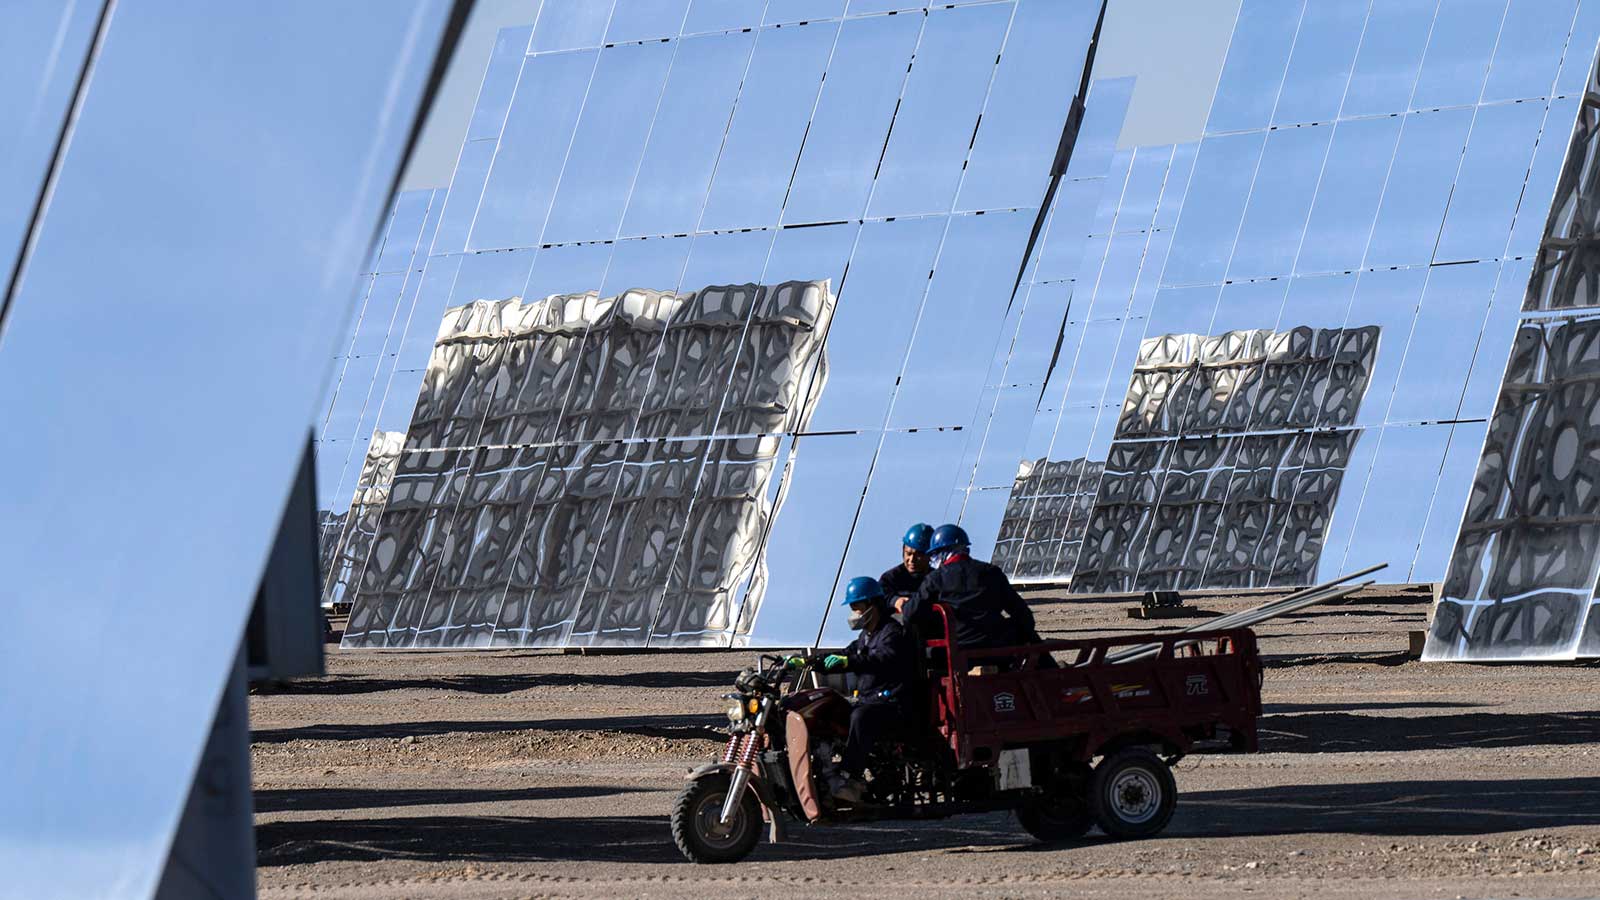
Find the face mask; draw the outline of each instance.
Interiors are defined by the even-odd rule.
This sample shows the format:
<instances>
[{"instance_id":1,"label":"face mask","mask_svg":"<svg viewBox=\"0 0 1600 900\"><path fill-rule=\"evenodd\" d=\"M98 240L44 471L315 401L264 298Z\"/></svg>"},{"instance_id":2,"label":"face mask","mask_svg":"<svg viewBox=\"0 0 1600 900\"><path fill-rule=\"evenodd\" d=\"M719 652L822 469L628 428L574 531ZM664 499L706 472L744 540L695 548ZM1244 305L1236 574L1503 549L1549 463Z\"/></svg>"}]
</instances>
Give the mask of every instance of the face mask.
<instances>
[{"instance_id":1,"label":"face mask","mask_svg":"<svg viewBox=\"0 0 1600 900\"><path fill-rule=\"evenodd\" d=\"M877 622L878 610L876 606L872 606L863 611L852 610L847 622L849 628L853 630L865 630Z\"/></svg>"}]
</instances>

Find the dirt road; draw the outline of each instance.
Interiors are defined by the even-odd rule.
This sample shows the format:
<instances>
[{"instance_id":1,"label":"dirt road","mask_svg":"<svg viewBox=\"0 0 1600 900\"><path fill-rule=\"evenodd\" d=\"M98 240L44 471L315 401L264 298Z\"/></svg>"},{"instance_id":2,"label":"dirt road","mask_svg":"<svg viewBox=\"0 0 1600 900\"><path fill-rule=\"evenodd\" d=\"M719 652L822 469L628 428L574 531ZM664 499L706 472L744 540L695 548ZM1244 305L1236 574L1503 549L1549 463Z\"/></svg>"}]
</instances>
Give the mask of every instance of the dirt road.
<instances>
[{"instance_id":1,"label":"dirt road","mask_svg":"<svg viewBox=\"0 0 1600 900\"><path fill-rule=\"evenodd\" d=\"M264 897L374 898L872 896L913 892L919 897L1297 897L1600 896L1600 668L1428 665L1406 659L1406 631L1423 627L1425 594L1367 595L1260 628L1268 665L1261 755L1191 757L1178 765L1179 811L1161 838L1037 847L1004 815L973 816L919 826L895 824L798 830L791 843L760 846L746 864L700 868L683 862L667 836L666 815L686 769L714 754L722 693L751 652L573 657L545 652L437 653L331 652L326 676L251 698L260 890ZM1047 636L1149 629L1122 616L1125 603L1069 601L1032 597ZM1261 598L1230 598L1201 604L1224 611L1246 608Z\"/></svg>"}]
</instances>

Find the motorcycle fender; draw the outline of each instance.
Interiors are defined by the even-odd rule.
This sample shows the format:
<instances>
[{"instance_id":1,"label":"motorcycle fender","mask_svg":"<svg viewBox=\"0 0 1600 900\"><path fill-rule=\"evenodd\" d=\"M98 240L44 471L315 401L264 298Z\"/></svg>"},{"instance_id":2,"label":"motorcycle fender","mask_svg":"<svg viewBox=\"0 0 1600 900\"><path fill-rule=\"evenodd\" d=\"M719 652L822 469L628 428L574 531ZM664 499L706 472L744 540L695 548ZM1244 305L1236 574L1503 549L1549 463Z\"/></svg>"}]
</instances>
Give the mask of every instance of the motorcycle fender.
<instances>
[{"instance_id":1,"label":"motorcycle fender","mask_svg":"<svg viewBox=\"0 0 1600 900\"><path fill-rule=\"evenodd\" d=\"M817 821L821 814L820 806L813 781L809 731L805 718L798 713L792 711L787 714L785 734L787 754L792 784L801 808L810 823Z\"/></svg>"},{"instance_id":2,"label":"motorcycle fender","mask_svg":"<svg viewBox=\"0 0 1600 900\"><path fill-rule=\"evenodd\" d=\"M782 821L778 814L778 806L773 798L773 791L766 783L766 779L754 772L750 772L750 780L745 783L747 790L755 791L755 800L762 802L762 817L774 832L772 838L775 845L781 838L782 830ZM692 769L682 780L690 781L713 772L726 772L731 779L739 767L731 762L708 762L697 769Z\"/></svg>"}]
</instances>

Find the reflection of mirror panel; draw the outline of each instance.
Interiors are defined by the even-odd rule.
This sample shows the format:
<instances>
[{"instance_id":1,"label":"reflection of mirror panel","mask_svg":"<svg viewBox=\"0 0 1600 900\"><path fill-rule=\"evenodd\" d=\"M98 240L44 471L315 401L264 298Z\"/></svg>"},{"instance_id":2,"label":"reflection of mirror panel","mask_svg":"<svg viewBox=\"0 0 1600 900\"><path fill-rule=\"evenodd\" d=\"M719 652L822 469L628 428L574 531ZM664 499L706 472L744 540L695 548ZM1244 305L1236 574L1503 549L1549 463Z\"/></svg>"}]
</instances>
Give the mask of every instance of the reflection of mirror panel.
<instances>
[{"instance_id":1,"label":"reflection of mirror panel","mask_svg":"<svg viewBox=\"0 0 1600 900\"><path fill-rule=\"evenodd\" d=\"M618 241L614 244L605 268L598 292L601 297L616 296L629 289L664 290L677 290L680 286L680 280L694 243L694 238L685 236ZM548 255L559 248L548 248L542 252ZM542 280L545 274L536 272L535 276Z\"/></svg>"},{"instance_id":2,"label":"reflection of mirror panel","mask_svg":"<svg viewBox=\"0 0 1600 900\"><path fill-rule=\"evenodd\" d=\"M1177 223L1187 192L1199 146L1198 142L1175 145L1169 170L1165 181L1153 224L1155 228L1170 231Z\"/></svg>"},{"instance_id":3,"label":"reflection of mirror panel","mask_svg":"<svg viewBox=\"0 0 1600 900\"><path fill-rule=\"evenodd\" d=\"M1411 569L1447 449L1452 425L1397 425L1366 433L1362 440L1377 440L1378 445L1361 506L1345 552L1346 570L1388 561L1391 568L1384 573L1385 580L1402 583L1412 580Z\"/></svg>"},{"instance_id":4,"label":"reflection of mirror panel","mask_svg":"<svg viewBox=\"0 0 1600 900\"><path fill-rule=\"evenodd\" d=\"M1499 274L1498 261L1431 267L1397 382L1387 422L1451 421L1458 417L1462 393Z\"/></svg>"},{"instance_id":5,"label":"reflection of mirror panel","mask_svg":"<svg viewBox=\"0 0 1600 900\"><path fill-rule=\"evenodd\" d=\"M594 290L605 276L613 253L613 244L589 244L549 247L540 249L535 258L524 289L520 294L528 302L557 294L574 294Z\"/></svg>"},{"instance_id":6,"label":"reflection of mirror panel","mask_svg":"<svg viewBox=\"0 0 1600 900\"><path fill-rule=\"evenodd\" d=\"M1471 371L1467 379L1458 416L1463 419L1487 419L1491 416L1509 355L1517 332L1520 307L1532 271L1533 261L1526 259L1509 259L1502 264L1498 281L1472 361Z\"/></svg>"},{"instance_id":7,"label":"reflection of mirror panel","mask_svg":"<svg viewBox=\"0 0 1600 900\"><path fill-rule=\"evenodd\" d=\"M1402 118L1386 117L1373 119L1338 121L1322 170L1320 184L1327 186L1316 193L1294 271L1301 273L1348 271L1361 265L1383 195L1388 165L1400 137Z\"/></svg>"},{"instance_id":8,"label":"reflection of mirror panel","mask_svg":"<svg viewBox=\"0 0 1600 900\"><path fill-rule=\"evenodd\" d=\"M1150 316L1150 333L1155 334L1207 334L1220 300L1222 286L1213 284L1188 287L1163 287L1157 291Z\"/></svg>"},{"instance_id":9,"label":"reflection of mirror panel","mask_svg":"<svg viewBox=\"0 0 1600 900\"><path fill-rule=\"evenodd\" d=\"M1536 250L1546 224L1567 149L1568 124L1576 121L1579 102L1577 98L1559 98L1551 101L1518 209L1506 255L1517 256L1530 254Z\"/></svg>"},{"instance_id":10,"label":"reflection of mirror panel","mask_svg":"<svg viewBox=\"0 0 1600 900\"><path fill-rule=\"evenodd\" d=\"M664 127L652 127L621 227L622 235L683 234L696 229L730 115L755 42L754 32L696 36L681 40L655 114L655 122ZM685 140L684 135L695 135L697 139Z\"/></svg>"},{"instance_id":11,"label":"reflection of mirror panel","mask_svg":"<svg viewBox=\"0 0 1600 900\"><path fill-rule=\"evenodd\" d=\"M1135 148L1127 180L1116 211L1115 230L1119 232L1143 230L1151 228L1172 163L1175 145L1143 146Z\"/></svg>"},{"instance_id":12,"label":"reflection of mirror panel","mask_svg":"<svg viewBox=\"0 0 1600 900\"><path fill-rule=\"evenodd\" d=\"M996 391L987 423L975 422L974 429L986 425L986 432L970 434L967 455L976 457L976 465L971 477L972 486L978 488L1008 487L1016 473L1018 460L1023 457L1037 407L1038 391L1034 386L1002 388Z\"/></svg>"},{"instance_id":13,"label":"reflection of mirror panel","mask_svg":"<svg viewBox=\"0 0 1600 900\"><path fill-rule=\"evenodd\" d=\"M1371 564L1346 558L1346 553L1360 515L1364 496L1379 443L1380 429L1362 429L1340 480L1338 495L1332 506L1331 518L1326 531L1316 577L1319 582L1338 577L1347 572Z\"/></svg>"},{"instance_id":14,"label":"reflection of mirror panel","mask_svg":"<svg viewBox=\"0 0 1600 900\"><path fill-rule=\"evenodd\" d=\"M643 447L625 468L568 642L586 645L727 645L737 617L735 589L753 576L765 580L756 570L762 538L771 524L769 493L779 459L780 437L771 435L720 440L652 443ZM756 615L760 597L750 597L750 615Z\"/></svg>"},{"instance_id":15,"label":"reflection of mirror panel","mask_svg":"<svg viewBox=\"0 0 1600 900\"><path fill-rule=\"evenodd\" d=\"M1256 329L1273 329L1278 326L1290 280L1273 279L1261 281L1234 281L1223 286L1212 319L1196 331L1203 334L1216 335L1228 332ZM1158 319L1153 321L1152 327L1166 329L1168 323ZM1285 321L1286 326L1299 322Z\"/></svg>"},{"instance_id":16,"label":"reflection of mirror panel","mask_svg":"<svg viewBox=\"0 0 1600 900\"><path fill-rule=\"evenodd\" d=\"M1328 151L1333 130L1330 124L1272 131L1267 137L1233 253L1226 271L1230 280L1282 275L1292 272L1302 241L1313 199Z\"/></svg>"},{"instance_id":17,"label":"reflection of mirror panel","mask_svg":"<svg viewBox=\"0 0 1600 900\"><path fill-rule=\"evenodd\" d=\"M976 488L967 492L961 498L959 514L952 508L947 518L956 521L968 534L971 541L971 556L981 560L994 562L998 545L997 537L1008 505L1009 484L1005 487ZM1008 568L1002 565L1002 572Z\"/></svg>"},{"instance_id":18,"label":"reflection of mirror panel","mask_svg":"<svg viewBox=\"0 0 1600 900\"><path fill-rule=\"evenodd\" d=\"M841 16L845 10L845 0L767 0L766 7L762 20L763 24L779 24L809 21Z\"/></svg>"},{"instance_id":19,"label":"reflection of mirror panel","mask_svg":"<svg viewBox=\"0 0 1600 900\"><path fill-rule=\"evenodd\" d=\"M840 25L835 21L760 30L716 166L714 176L699 227L712 230L776 224L823 76Z\"/></svg>"},{"instance_id":20,"label":"reflection of mirror panel","mask_svg":"<svg viewBox=\"0 0 1600 900\"><path fill-rule=\"evenodd\" d=\"M1021 317L1010 352L1005 378L1006 383L1042 386L1051 372L1053 360L1059 365L1058 353L1066 351L1064 331L1073 285L1067 282L1054 282L1026 286L1019 298L1024 304Z\"/></svg>"},{"instance_id":21,"label":"reflection of mirror panel","mask_svg":"<svg viewBox=\"0 0 1600 900\"><path fill-rule=\"evenodd\" d=\"M488 647L506 595L511 563L530 519L538 516L530 502L554 453L548 448L518 448L486 448L479 451L455 512L442 527L447 528L449 537L428 602L431 615L424 618L439 624L417 635L416 646L461 647Z\"/></svg>"},{"instance_id":22,"label":"reflection of mirror panel","mask_svg":"<svg viewBox=\"0 0 1600 900\"><path fill-rule=\"evenodd\" d=\"M1264 128L1268 125L1282 85L1295 35L1306 0L1242 0L1205 129L1210 134Z\"/></svg>"},{"instance_id":23,"label":"reflection of mirror panel","mask_svg":"<svg viewBox=\"0 0 1600 900\"><path fill-rule=\"evenodd\" d=\"M1294 503L1286 519L1270 579L1273 584L1286 586L1316 582L1338 498L1344 493L1350 465L1361 443L1371 440L1372 435L1357 429L1301 435L1302 448L1294 491Z\"/></svg>"},{"instance_id":24,"label":"reflection of mirror panel","mask_svg":"<svg viewBox=\"0 0 1600 900\"><path fill-rule=\"evenodd\" d=\"M1114 230L1121 202L1128 187L1128 180L1132 170L1133 150L1119 149L1112 154L1111 161L1106 172L1106 188L1101 195L1100 202L1090 223L1091 234L1109 234Z\"/></svg>"},{"instance_id":25,"label":"reflection of mirror panel","mask_svg":"<svg viewBox=\"0 0 1600 900\"><path fill-rule=\"evenodd\" d=\"M836 588L843 559L882 434L877 431L839 435L810 435L792 439L782 474L782 499L764 546L758 570L783 575L765 586L760 615L755 618L749 641L752 646L794 646L814 642L828 606L837 602ZM884 546L862 565L873 575L895 564L898 553L898 533L877 536Z\"/></svg>"},{"instance_id":26,"label":"reflection of mirror panel","mask_svg":"<svg viewBox=\"0 0 1600 900\"><path fill-rule=\"evenodd\" d=\"M1394 396L1394 387L1400 370L1428 274L1426 269L1381 269L1360 273L1346 323L1347 329L1375 325L1379 331L1376 361L1371 373L1365 399L1360 408L1355 425L1374 425L1384 423Z\"/></svg>"},{"instance_id":27,"label":"reflection of mirror panel","mask_svg":"<svg viewBox=\"0 0 1600 900\"><path fill-rule=\"evenodd\" d=\"M450 306L460 306L479 301L497 301L524 295L531 271L536 265L536 252L531 249L483 253L470 253L463 256L453 285Z\"/></svg>"},{"instance_id":28,"label":"reflection of mirror panel","mask_svg":"<svg viewBox=\"0 0 1600 900\"><path fill-rule=\"evenodd\" d=\"M1092 301L1087 307L1081 306L1073 313L1090 319L1119 318L1128 315L1133 293L1142 275L1149 233L1136 231L1112 235L1106 250L1104 261L1095 280L1082 282L1088 290L1092 288Z\"/></svg>"},{"instance_id":29,"label":"reflection of mirror panel","mask_svg":"<svg viewBox=\"0 0 1600 900\"><path fill-rule=\"evenodd\" d=\"M1549 96L1560 66L1563 51L1571 47L1579 55L1594 44L1593 39L1585 44L1568 44L1568 31L1578 4L1575 0L1511 0L1497 38L1486 84L1479 103Z\"/></svg>"},{"instance_id":30,"label":"reflection of mirror panel","mask_svg":"<svg viewBox=\"0 0 1600 900\"><path fill-rule=\"evenodd\" d=\"M1034 217L1031 210L951 217L923 307L890 418L890 427L919 427L933 425L965 425L983 386L984 378L994 354L1022 252Z\"/></svg>"},{"instance_id":31,"label":"reflection of mirror panel","mask_svg":"<svg viewBox=\"0 0 1600 900\"><path fill-rule=\"evenodd\" d=\"M1264 132L1248 133L1207 137L1200 146L1169 256L1162 278L1163 285L1181 285L1220 282L1234 248L1251 183L1262 152Z\"/></svg>"},{"instance_id":32,"label":"reflection of mirror panel","mask_svg":"<svg viewBox=\"0 0 1600 900\"><path fill-rule=\"evenodd\" d=\"M433 253L459 253L465 249L477 215L488 175L496 153L497 142L493 140L467 141L460 151L432 249Z\"/></svg>"},{"instance_id":33,"label":"reflection of mirror panel","mask_svg":"<svg viewBox=\"0 0 1600 900\"><path fill-rule=\"evenodd\" d=\"M1160 280L1171 245L1172 233L1169 229L1151 232L1146 243L1143 261L1129 301L1127 313L1129 318L1147 318L1152 312Z\"/></svg>"},{"instance_id":34,"label":"reflection of mirror panel","mask_svg":"<svg viewBox=\"0 0 1600 900\"><path fill-rule=\"evenodd\" d=\"M569 150L539 242L546 243L613 239L617 236L629 193L634 184L668 70L680 45L675 41L607 47L601 51L582 106L583 112L569 138L574 152Z\"/></svg>"},{"instance_id":35,"label":"reflection of mirror panel","mask_svg":"<svg viewBox=\"0 0 1600 900\"><path fill-rule=\"evenodd\" d=\"M572 148L572 139L599 56L598 51L529 56L524 63L499 142L490 146L493 158L486 182L475 179L463 186L460 197L463 205L476 207L476 218L471 227L471 249L535 246L539 244L561 176ZM446 223L452 220L467 152L465 148L446 208ZM461 248L456 243L443 243L447 228L442 224L438 252ZM481 206L472 192L473 184L481 184Z\"/></svg>"},{"instance_id":36,"label":"reflection of mirror panel","mask_svg":"<svg viewBox=\"0 0 1600 900\"><path fill-rule=\"evenodd\" d=\"M864 211L892 121L899 127L895 113L921 28L920 19L909 16L877 16L846 21L841 27L828 69L783 212L784 222L817 222L860 217Z\"/></svg>"},{"instance_id":37,"label":"reflection of mirror panel","mask_svg":"<svg viewBox=\"0 0 1600 900\"><path fill-rule=\"evenodd\" d=\"M1034 253L1034 279L1039 280L1065 280L1076 276L1083 258L1085 241L1090 233L1091 223L1105 185L1105 178L1089 178L1080 180L1062 180L1044 231Z\"/></svg>"},{"instance_id":38,"label":"reflection of mirror panel","mask_svg":"<svg viewBox=\"0 0 1600 900\"><path fill-rule=\"evenodd\" d=\"M1566 96L1582 95L1588 81L1593 78L1592 68L1594 57L1586 52L1586 48L1593 47L1600 38L1600 11L1592 3L1580 2L1572 27L1556 84L1556 93Z\"/></svg>"},{"instance_id":39,"label":"reflection of mirror panel","mask_svg":"<svg viewBox=\"0 0 1600 900\"><path fill-rule=\"evenodd\" d=\"M1065 121L1078 82L1061 74L1071 69L1071 54L1088 45L1098 10L1096 3L1060 3L1049 0L1018 0L1004 49L996 70L962 182L955 208L965 210L1037 206L1043 194L1060 135L1061 123Z\"/></svg>"},{"instance_id":40,"label":"reflection of mirror panel","mask_svg":"<svg viewBox=\"0 0 1600 900\"><path fill-rule=\"evenodd\" d=\"M496 36L476 100L466 136L467 140L494 140L500 137L533 29L532 25L500 29Z\"/></svg>"},{"instance_id":41,"label":"reflection of mirror panel","mask_svg":"<svg viewBox=\"0 0 1600 900\"><path fill-rule=\"evenodd\" d=\"M439 639L447 611L430 604L441 568L459 564L464 557L457 554L456 516L473 470L476 451L436 450L401 454L390 499L380 519L377 542L367 569L388 557L384 552L391 537L400 538L399 544L410 549L397 565L378 568L380 595L395 596L394 612L385 629L385 647L409 647ZM411 526L412 534L401 537L403 527Z\"/></svg>"},{"instance_id":42,"label":"reflection of mirror panel","mask_svg":"<svg viewBox=\"0 0 1600 900\"><path fill-rule=\"evenodd\" d=\"M605 43L610 43L675 37L680 33L689 5L689 0L616 0L605 33Z\"/></svg>"},{"instance_id":43,"label":"reflection of mirror panel","mask_svg":"<svg viewBox=\"0 0 1600 900\"><path fill-rule=\"evenodd\" d=\"M1469 422L1453 425L1437 488L1421 537L1417 557L1410 576L1413 582L1439 582L1444 579L1462 519L1462 512L1468 502L1488 428L1486 422Z\"/></svg>"},{"instance_id":44,"label":"reflection of mirror panel","mask_svg":"<svg viewBox=\"0 0 1600 900\"><path fill-rule=\"evenodd\" d=\"M1108 171L1117 146L1131 100L1136 79L1129 77L1097 79L1091 82L1082 123L1074 143L1073 152L1065 176L1068 180L1104 176Z\"/></svg>"},{"instance_id":45,"label":"reflection of mirror panel","mask_svg":"<svg viewBox=\"0 0 1600 900\"><path fill-rule=\"evenodd\" d=\"M1473 116L1472 108L1417 113L1406 115L1367 250L1365 265L1371 267L1427 263L1431 261Z\"/></svg>"},{"instance_id":46,"label":"reflection of mirror panel","mask_svg":"<svg viewBox=\"0 0 1600 900\"><path fill-rule=\"evenodd\" d=\"M909 75L879 167L868 211L874 217L950 211L1013 9L1010 4L930 9L916 49L916 63Z\"/></svg>"},{"instance_id":47,"label":"reflection of mirror panel","mask_svg":"<svg viewBox=\"0 0 1600 900\"><path fill-rule=\"evenodd\" d=\"M716 31L734 30L753 27L759 24L765 4L748 0L692 0L681 32L685 35Z\"/></svg>"},{"instance_id":48,"label":"reflection of mirror panel","mask_svg":"<svg viewBox=\"0 0 1600 900\"><path fill-rule=\"evenodd\" d=\"M612 15L613 0L542 0L529 49L530 53L598 47L603 43L607 23Z\"/></svg>"},{"instance_id":49,"label":"reflection of mirror panel","mask_svg":"<svg viewBox=\"0 0 1600 900\"><path fill-rule=\"evenodd\" d=\"M1330 121L1338 114L1347 89L1355 59L1367 22L1368 12L1364 5L1343 0L1306 0L1280 92L1273 110L1272 121L1277 126Z\"/></svg>"},{"instance_id":50,"label":"reflection of mirror panel","mask_svg":"<svg viewBox=\"0 0 1600 900\"><path fill-rule=\"evenodd\" d=\"M1600 319L1527 320L1519 330L1442 589L1425 654L1432 659L1512 659L1572 657L1600 561L1600 531L1591 524L1597 495L1592 491L1600 459L1590 432L1596 401L1591 373L1600 370Z\"/></svg>"},{"instance_id":51,"label":"reflection of mirror panel","mask_svg":"<svg viewBox=\"0 0 1600 900\"><path fill-rule=\"evenodd\" d=\"M947 222L942 217L865 223L862 227L826 338L827 385L816 393L809 429L817 431L882 428L913 335L933 264Z\"/></svg>"},{"instance_id":52,"label":"reflection of mirror panel","mask_svg":"<svg viewBox=\"0 0 1600 900\"><path fill-rule=\"evenodd\" d=\"M426 367L437 335L440 319L451 304L452 289L463 259L462 255L429 257L422 273L417 292L398 344L397 369L403 371L419 371ZM408 389L413 392L420 379L420 374Z\"/></svg>"},{"instance_id":53,"label":"reflection of mirror panel","mask_svg":"<svg viewBox=\"0 0 1600 900\"><path fill-rule=\"evenodd\" d=\"M1341 116L1345 118L1399 112L1407 109L1431 30L1439 0L1388 0L1371 6L1341 108Z\"/></svg>"},{"instance_id":54,"label":"reflection of mirror panel","mask_svg":"<svg viewBox=\"0 0 1600 900\"><path fill-rule=\"evenodd\" d=\"M1479 100L1507 7L1507 0L1440 0L1411 102L1413 110L1473 104Z\"/></svg>"},{"instance_id":55,"label":"reflection of mirror panel","mask_svg":"<svg viewBox=\"0 0 1600 900\"><path fill-rule=\"evenodd\" d=\"M1524 184L1545 117L1543 103L1518 103L1479 107L1458 173L1441 234L1433 258L1435 262L1446 262L1498 258L1504 253L1524 189Z\"/></svg>"},{"instance_id":56,"label":"reflection of mirror panel","mask_svg":"<svg viewBox=\"0 0 1600 900\"><path fill-rule=\"evenodd\" d=\"M391 215L379 244L379 256L373 271L379 273L401 272L411 268L419 250L418 245L423 236L423 229L432 206L434 191L405 191L396 197ZM423 246L420 251L425 255L429 247Z\"/></svg>"}]
</instances>

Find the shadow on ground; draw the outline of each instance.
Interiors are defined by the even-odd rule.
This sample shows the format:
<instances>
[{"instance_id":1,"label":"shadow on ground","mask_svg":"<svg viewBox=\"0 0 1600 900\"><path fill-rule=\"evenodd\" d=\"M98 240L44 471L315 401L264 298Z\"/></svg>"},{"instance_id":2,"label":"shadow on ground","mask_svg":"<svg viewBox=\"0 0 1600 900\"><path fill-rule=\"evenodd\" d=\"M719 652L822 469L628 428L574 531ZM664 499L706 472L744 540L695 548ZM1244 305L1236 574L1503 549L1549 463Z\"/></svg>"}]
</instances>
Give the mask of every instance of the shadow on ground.
<instances>
[{"instance_id":1,"label":"shadow on ground","mask_svg":"<svg viewBox=\"0 0 1600 900\"><path fill-rule=\"evenodd\" d=\"M1600 731L1600 711L1559 713L1467 713L1432 716L1375 716L1344 712L1312 712L1290 715L1265 715L1260 721L1261 749L1270 753L1405 751L1585 744L1592 742Z\"/></svg>"},{"instance_id":2,"label":"shadow on ground","mask_svg":"<svg viewBox=\"0 0 1600 900\"><path fill-rule=\"evenodd\" d=\"M1201 792L1183 795L1174 820L1160 839L1334 833L1382 836L1463 835L1600 824L1600 810L1593 802L1600 778L1570 779L1400 781ZM264 823L255 829L260 866L347 860L411 859L424 861L673 863L682 861L670 840L665 816L612 816L585 818L473 815L398 818L383 816ZM821 859L901 853L997 851L1032 852L1059 849L1030 843L1004 813L937 821L796 829L789 843L759 845L754 859ZM479 798L493 802L496 791L484 791Z\"/></svg>"},{"instance_id":3,"label":"shadow on ground","mask_svg":"<svg viewBox=\"0 0 1600 900\"><path fill-rule=\"evenodd\" d=\"M336 696L402 690L437 690L489 695L502 695L530 689L575 686L613 686L644 689L659 689L731 686L738 673L737 669L718 671L673 671L614 674L597 673L485 674L447 675L411 678L386 678L347 676L295 680L276 686L271 693Z\"/></svg>"},{"instance_id":4,"label":"shadow on ground","mask_svg":"<svg viewBox=\"0 0 1600 900\"><path fill-rule=\"evenodd\" d=\"M646 737L725 740L727 733L712 726L720 722L726 726L726 718L716 715L639 715L631 716L526 720L436 721L371 724L324 724L252 731L252 742L268 744L300 740L349 740L402 738L408 736L424 737L452 733L499 733L526 730L553 731L604 731Z\"/></svg>"},{"instance_id":5,"label":"shadow on ground","mask_svg":"<svg viewBox=\"0 0 1600 900\"><path fill-rule=\"evenodd\" d=\"M363 810L399 807L510 802L588 798L637 792L636 788L593 785L572 785L506 789L411 789L389 790L328 788L255 790L254 795L255 812Z\"/></svg>"}]
</instances>

